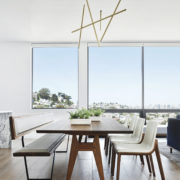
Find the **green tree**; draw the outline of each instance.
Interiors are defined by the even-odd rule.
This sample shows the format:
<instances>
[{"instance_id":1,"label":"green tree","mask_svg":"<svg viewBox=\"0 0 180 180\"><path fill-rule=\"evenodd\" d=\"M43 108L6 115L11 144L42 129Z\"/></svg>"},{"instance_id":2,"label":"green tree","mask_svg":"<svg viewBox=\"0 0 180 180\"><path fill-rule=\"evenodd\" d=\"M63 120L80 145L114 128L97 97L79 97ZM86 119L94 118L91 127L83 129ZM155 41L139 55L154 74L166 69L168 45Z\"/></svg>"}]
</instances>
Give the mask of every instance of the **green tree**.
<instances>
[{"instance_id":1,"label":"green tree","mask_svg":"<svg viewBox=\"0 0 180 180\"><path fill-rule=\"evenodd\" d=\"M62 99L63 103L66 98L66 94L65 93L61 93L61 94Z\"/></svg>"},{"instance_id":2,"label":"green tree","mask_svg":"<svg viewBox=\"0 0 180 180\"><path fill-rule=\"evenodd\" d=\"M50 90L47 88L43 88L39 90L38 94L40 98L44 99L48 100L46 99L50 99Z\"/></svg>"},{"instance_id":3,"label":"green tree","mask_svg":"<svg viewBox=\"0 0 180 180\"><path fill-rule=\"evenodd\" d=\"M58 95L60 98L63 93L59 92L58 91Z\"/></svg>"},{"instance_id":4,"label":"green tree","mask_svg":"<svg viewBox=\"0 0 180 180\"><path fill-rule=\"evenodd\" d=\"M37 95L37 101L41 100L40 99L40 97L38 93Z\"/></svg>"},{"instance_id":5,"label":"green tree","mask_svg":"<svg viewBox=\"0 0 180 180\"><path fill-rule=\"evenodd\" d=\"M66 95L65 97L67 105L69 105L69 106L73 104L74 103L70 100L72 99L71 96Z\"/></svg>"},{"instance_id":6,"label":"green tree","mask_svg":"<svg viewBox=\"0 0 180 180\"><path fill-rule=\"evenodd\" d=\"M54 102L58 102L58 96L56 94L52 94L51 100Z\"/></svg>"}]
</instances>

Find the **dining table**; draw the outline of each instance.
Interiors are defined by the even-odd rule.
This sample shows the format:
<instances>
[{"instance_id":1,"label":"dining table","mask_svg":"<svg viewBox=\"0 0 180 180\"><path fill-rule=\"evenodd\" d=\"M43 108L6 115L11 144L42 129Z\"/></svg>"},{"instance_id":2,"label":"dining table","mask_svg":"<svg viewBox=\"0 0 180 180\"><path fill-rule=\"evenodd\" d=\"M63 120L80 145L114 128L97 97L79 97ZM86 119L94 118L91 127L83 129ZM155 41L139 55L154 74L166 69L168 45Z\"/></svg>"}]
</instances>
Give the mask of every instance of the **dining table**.
<instances>
[{"instance_id":1,"label":"dining table","mask_svg":"<svg viewBox=\"0 0 180 180\"><path fill-rule=\"evenodd\" d=\"M67 173L66 180L70 180L71 178L76 159L77 156L79 151L92 151L94 155L95 160L99 175L100 180L104 180L104 176L102 160L100 148L100 137L109 135L110 134L116 133L121 134L119 133L128 134L133 133L133 131L121 124L116 120L112 118L102 118L102 120L101 121L93 122L92 121L90 125L71 125L71 120L67 118L63 119L60 119L44 127L37 129L37 133L63 133L68 135L72 135L71 147L69 160ZM78 136L84 136L82 135L92 136L93 138L93 142L84 142L78 141Z\"/></svg>"}]
</instances>

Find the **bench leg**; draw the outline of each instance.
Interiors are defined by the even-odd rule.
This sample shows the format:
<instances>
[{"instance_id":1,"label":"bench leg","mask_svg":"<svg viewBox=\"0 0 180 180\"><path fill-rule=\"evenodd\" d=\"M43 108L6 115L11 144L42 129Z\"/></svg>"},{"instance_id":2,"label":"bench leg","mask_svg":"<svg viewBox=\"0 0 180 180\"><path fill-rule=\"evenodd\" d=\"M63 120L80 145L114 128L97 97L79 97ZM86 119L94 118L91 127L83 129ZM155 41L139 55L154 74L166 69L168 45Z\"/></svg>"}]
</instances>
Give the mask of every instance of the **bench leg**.
<instances>
[{"instance_id":1,"label":"bench leg","mask_svg":"<svg viewBox=\"0 0 180 180\"><path fill-rule=\"evenodd\" d=\"M68 152L69 142L69 134L68 136L66 149L65 151L56 151L56 153L67 153Z\"/></svg>"},{"instance_id":2,"label":"bench leg","mask_svg":"<svg viewBox=\"0 0 180 180\"><path fill-rule=\"evenodd\" d=\"M26 156L24 156L24 161L26 173L27 180L38 180L37 178L33 179L34 178L29 178L29 175L27 161ZM47 179L42 178L44 179L39 179L40 180L52 180L54 167L55 157L55 153L54 151L53 158L53 159L51 171L51 178L45 178ZM22 147L26 146L25 145L24 141L24 137L23 135L21 139L22 143ZM68 148L69 141L69 137L68 135L68 140L66 152L67 152Z\"/></svg>"},{"instance_id":3,"label":"bench leg","mask_svg":"<svg viewBox=\"0 0 180 180\"><path fill-rule=\"evenodd\" d=\"M29 174L28 169L26 156L24 156L24 161L26 173L27 180L29 180Z\"/></svg>"},{"instance_id":4,"label":"bench leg","mask_svg":"<svg viewBox=\"0 0 180 180\"><path fill-rule=\"evenodd\" d=\"M26 156L24 156L24 160L26 173L27 180L52 180L53 176L54 165L55 159L55 153L54 151L53 158L53 159L51 171L51 177L49 178L41 178L43 179L37 178L39 179L35 178L29 178L29 175L27 161Z\"/></svg>"}]
</instances>

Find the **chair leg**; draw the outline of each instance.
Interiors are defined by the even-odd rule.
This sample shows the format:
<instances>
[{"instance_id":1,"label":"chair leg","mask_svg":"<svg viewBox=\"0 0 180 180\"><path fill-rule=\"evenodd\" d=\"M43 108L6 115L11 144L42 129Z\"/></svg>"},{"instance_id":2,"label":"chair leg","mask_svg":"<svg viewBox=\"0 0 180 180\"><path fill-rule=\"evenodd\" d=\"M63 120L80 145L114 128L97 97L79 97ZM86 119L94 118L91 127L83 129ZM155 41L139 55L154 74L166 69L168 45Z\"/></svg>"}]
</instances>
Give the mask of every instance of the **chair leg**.
<instances>
[{"instance_id":1,"label":"chair leg","mask_svg":"<svg viewBox=\"0 0 180 180\"><path fill-rule=\"evenodd\" d=\"M140 155L140 159L143 166L144 164L144 160L143 155Z\"/></svg>"},{"instance_id":2,"label":"chair leg","mask_svg":"<svg viewBox=\"0 0 180 180\"><path fill-rule=\"evenodd\" d=\"M108 164L110 164L111 157L112 147L112 143L110 141L109 146L109 155Z\"/></svg>"},{"instance_id":3,"label":"chair leg","mask_svg":"<svg viewBox=\"0 0 180 180\"><path fill-rule=\"evenodd\" d=\"M86 144L88 140L88 136L86 134L85 138L85 142Z\"/></svg>"},{"instance_id":4,"label":"chair leg","mask_svg":"<svg viewBox=\"0 0 180 180\"><path fill-rule=\"evenodd\" d=\"M162 180L165 180L165 177L162 164L160 155L158 146L158 142L156 142L156 146L155 151L156 155L159 168Z\"/></svg>"},{"instance_id":5,"label":"chair leg","mask_svg":"<svg viewBox=\"0 0 180 180\"><path fill-rule=\"evenodd\" d=\"M106 149L107 141L108 136L106 136L104 140L104 151Z\"/></svg>"},{"instance_id":6,"label":"chair leg","mask_svg":"<svg viewBox=\"0 0 180 180\"><path fill-rule=\"evenodd\" d=\"M146 159L148 167L149 173L152 173L150 163L148 155L146 155Z\"/></svg>"},{"instance_id":7,"label":"chair leg","mask_svg":"<svg viewBox=\"0 0 180 180\"><path fill-rule=\"evenodd\" d=\"M115 163L116 157L116 153L112 145L112 154L111 167L111 176L114 176Z\"/></svg>"},{"instance_id":8,"label":"chair leg","mask_svg":"<svg viewBox=\"0 0 180 180\"><path fill-rule=\"evenodd\" d=\"M156 177L154 166L152 155L149 155L150 160L153 174L154 177Z\"/></svg>"},{"instance_id":9,"label":"chair leg","mask_svg":"<svg viewBox=\"0 0 180 180\"><path fill-rule=\"evenodd\" d=\"M81 135L79 135L79 140L78 140L81 144L82 138L84 136Z\"/></svg>"},{"instance_id":10,"label":"chair leg","mask_svg":"<svg viewBox=\"0 0 180 180\"><path fill-rule=\"evenodd\" d=\"M120 164L121 158L121 154L118 154L117 165L117 173L116 180L119 180L120 176Z\"/></svg>"},{"instance_id":11,"label":"chair leg","mask_svg":"<svg viewBox=\"0 0 180 180\"><path fill-rule=\"evenodd\" d=\"M171 155L173 150L171 147L170 150Z\"/></svg>"},{"instance_id":12,"label":"chair leg","mask_svg":"<svg viewBox=\"0 0 180 180\"><path fill-rule=\"evenodd\" d=\"M105 151L105 154L107 157L108 153L109 141L109 136L107 139L107 143Z\"/></svg>"}]
</instances>

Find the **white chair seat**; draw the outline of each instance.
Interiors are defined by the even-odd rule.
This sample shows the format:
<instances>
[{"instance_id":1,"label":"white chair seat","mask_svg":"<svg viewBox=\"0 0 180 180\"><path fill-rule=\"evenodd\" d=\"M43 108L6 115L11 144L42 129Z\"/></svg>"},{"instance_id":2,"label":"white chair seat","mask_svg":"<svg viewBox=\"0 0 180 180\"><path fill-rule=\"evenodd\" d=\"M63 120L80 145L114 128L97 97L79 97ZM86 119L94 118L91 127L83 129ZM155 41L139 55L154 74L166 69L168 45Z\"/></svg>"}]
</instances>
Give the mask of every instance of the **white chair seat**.
<instances>
[{"instance_id":1,"label":"white chair seat","mask_svg":"<svg viewBox=\"0 0 180 180\"><path fill-rule=\"evenodd\" d=\"M117 137L110 137L110 141L113 143L119 143L130 144L128 143L136 144L140 143L141 140L139 138L135 137L122 137L120 138L116 136Z\"/></svg>"},{"instance_id":2,"label":"white chair seat","mask_svg":"<svg viewBox=\"0 0 180 180\"><path fill-rule=\"evenodd\" d=\"M114 137L121 137L119 138L124 137L131 137L133 135L131 134L108 134L108 137L111 137L109 138Z\"/></svg>"},{"instance_id":3,"label":"white chair seat","mask_svg":"<svg viewBox=\"0 0 180 180\"><path fill-rule=\"evenodd\" d=\"M116 152L121 153L133 153L131 154L136 153L141 153L139 152L144 153L148 153L153 150L153 146L148 146L148 145L143 143L139 144L124 144L119 142L115 142L117 143L114 143L114 145Z\"/></svg>"}]
</instances>

